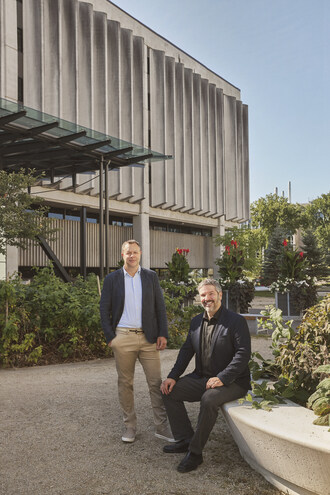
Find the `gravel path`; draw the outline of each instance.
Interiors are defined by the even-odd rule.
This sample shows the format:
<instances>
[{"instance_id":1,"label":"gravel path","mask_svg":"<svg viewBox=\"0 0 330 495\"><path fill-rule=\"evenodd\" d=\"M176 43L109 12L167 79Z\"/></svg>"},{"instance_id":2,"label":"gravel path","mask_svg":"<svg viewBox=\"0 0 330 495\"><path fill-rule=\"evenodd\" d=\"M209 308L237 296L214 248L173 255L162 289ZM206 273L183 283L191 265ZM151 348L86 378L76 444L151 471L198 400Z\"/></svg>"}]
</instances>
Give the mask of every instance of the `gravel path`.
<instances>
[{"instance_id":1,"label":"gravel path","mask_svg":"<svg viewBox=\"0 0 330 495\"><path fill-rule=\"evenodd\" d=\"M113 358L86 362L9 370L0 370L0 495L96 495L100 494L129 495L273 495L281 493L247 465L241 457L224 421L220 415L204 452L204 463L197 471L187 474L177 473L176 467L183 454L167 455L162 453L163 442L154 437L149 399L142 368L137 364L135 384L137 413L139 422L136 442L128 445L121 442L122 422L117 396L116 372ZM161 353L163 376L170 370L177 354L176 350L167 350ZM253 338L253 350L258 350L266 356L269 351L269 340L262 338ZM197 420L198 404L188 404L193 421Z\"/></svg>"}]
</instances>

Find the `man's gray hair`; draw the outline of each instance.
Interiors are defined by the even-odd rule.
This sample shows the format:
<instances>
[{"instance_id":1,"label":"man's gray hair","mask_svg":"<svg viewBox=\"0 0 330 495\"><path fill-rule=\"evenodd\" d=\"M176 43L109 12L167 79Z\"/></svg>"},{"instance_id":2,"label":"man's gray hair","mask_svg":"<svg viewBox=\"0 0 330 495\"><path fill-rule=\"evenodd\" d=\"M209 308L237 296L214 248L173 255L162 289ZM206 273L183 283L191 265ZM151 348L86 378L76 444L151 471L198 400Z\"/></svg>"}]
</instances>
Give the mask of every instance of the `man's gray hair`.
<instances>
[{"instance_id":1,"label":"man's gray hair","mask_svg":"<svg viewBox=\"0 0 330 495\"><path fill-rule=\"evenodd\" d=\"M218 281L212 278L204 278L199 284L197 290L198 288L198 292L199 292L201 288L207 285L211 285L214 286L214 287L218 293L222 293L222 289Z\"/></svg>"}]
</instances>

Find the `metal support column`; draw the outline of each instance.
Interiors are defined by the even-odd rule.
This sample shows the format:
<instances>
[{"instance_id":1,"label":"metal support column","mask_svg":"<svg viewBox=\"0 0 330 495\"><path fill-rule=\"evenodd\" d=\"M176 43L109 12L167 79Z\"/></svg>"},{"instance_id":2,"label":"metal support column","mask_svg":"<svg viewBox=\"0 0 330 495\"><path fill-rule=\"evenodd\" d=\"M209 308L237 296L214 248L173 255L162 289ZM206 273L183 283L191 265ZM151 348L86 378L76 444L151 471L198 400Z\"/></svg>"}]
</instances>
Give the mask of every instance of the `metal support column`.
<instances>
[{"instance_id":1,"label":"metal support column","mask_svg":"<svg viewBox=\"0 0 330 495\"><path fill-rule=\"evenodd\" d=\"M109 162L108 160L105 164L105 256L106 274L110 273L109 272L109 237L109 230L110 232L109 225L109 179Z\"/></svg>"},{"instance_id":2,"label":"metal support column","mask_svg":"<svg viewBox=\"0 0 330 495\"><path fill-rule=\"evenodd\" d=\"M87 224L86 226L87 218L86 207L82 205L80 213L80 273L83 278L86 279L87 273L86 263L87 247Z\"/></svg>"},{"instance_id":3,"label":"metal support column","mask_svg":"<svg viewBox=\"0 0 330 495\"><path fill-rule=\"evenodd\" d=\"M103 174L104 169L103 164L103 155L99 163L99 171L100 169L99 178L99 245L100 279L102 280L104 276L104 234L103 201L103 191L104 187Z\"/></svg>"}]
</instances>

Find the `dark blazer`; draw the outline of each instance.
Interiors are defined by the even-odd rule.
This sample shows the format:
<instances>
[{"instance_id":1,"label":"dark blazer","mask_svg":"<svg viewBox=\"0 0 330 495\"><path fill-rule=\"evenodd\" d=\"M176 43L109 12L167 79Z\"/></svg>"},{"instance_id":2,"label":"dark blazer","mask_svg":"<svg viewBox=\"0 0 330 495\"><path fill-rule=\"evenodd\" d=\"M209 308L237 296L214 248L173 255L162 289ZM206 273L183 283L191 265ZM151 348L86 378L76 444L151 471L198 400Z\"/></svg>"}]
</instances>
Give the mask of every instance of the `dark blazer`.
<instances>
[{"instance_id":1,"label":"dark blazer","mask_svg":"<svg viewBox=\"0 0 330 495\"><path fill-rule=\"evenodd\" d=\"M156 273L150 269L141 268L142 300L142 326L146 339L151 343L155 343L160 335L168 339L168 332L166 310L163 296ZM123 312L125 297L125 293L124 272L122 268L107 275L104 280L100 303L100 310L102 327L108 344L115 336L115 331Z\"/></svg>"},{"instance_id":2,"label":"dark blazer","mask_svg":"<svg viewBox=\"0 0 330 495\"><path fill-rule=\"evenodd\" d=\"M222 307L215 325L213 339L212 338L211 364L212 376L216 376L227 386L234 382L241 386L247 390L250 388L250 373L248 365L251 353L251 340L250 335L246 321L244 317ZM187 339L180 349L176 362L168 377L177 380L184 372L193 356L195 355L195 370L189 376L198 377L203 377L202 372L200 346L200 339L203 320L203 312L192 319Z\"/></svg>"}]
</instances>

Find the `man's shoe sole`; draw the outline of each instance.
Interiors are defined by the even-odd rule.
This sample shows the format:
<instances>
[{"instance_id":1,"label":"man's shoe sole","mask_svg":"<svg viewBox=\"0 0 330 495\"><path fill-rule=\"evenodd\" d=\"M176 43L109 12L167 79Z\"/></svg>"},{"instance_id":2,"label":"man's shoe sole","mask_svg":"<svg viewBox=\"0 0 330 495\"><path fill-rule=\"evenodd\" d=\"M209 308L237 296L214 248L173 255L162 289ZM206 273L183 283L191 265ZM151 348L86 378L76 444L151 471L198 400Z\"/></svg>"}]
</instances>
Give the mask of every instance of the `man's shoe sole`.
<instances>
[{"instance_id":1,"label":"man's shoe sole","mask_svg":"<svg viewBox=\"0 0 330 495\"><path fill-rule=\"evenodd\" d=\"M124 443L133 443L135 440L135 438L124 437L124 436L121 438Z\"/></svg>"},{"instance_id":2,"label":"man's shoe sole","mask_svg":"<svg viewBox=\"0 0 330 495\"><path fill-rule=\"evenodd\" d=\"M160 439L170 442L174 443L176 442L174 438L172 437L167 437L161 434L157 433L155 433L155 436Z\"/></svg>"}]
</instances>

